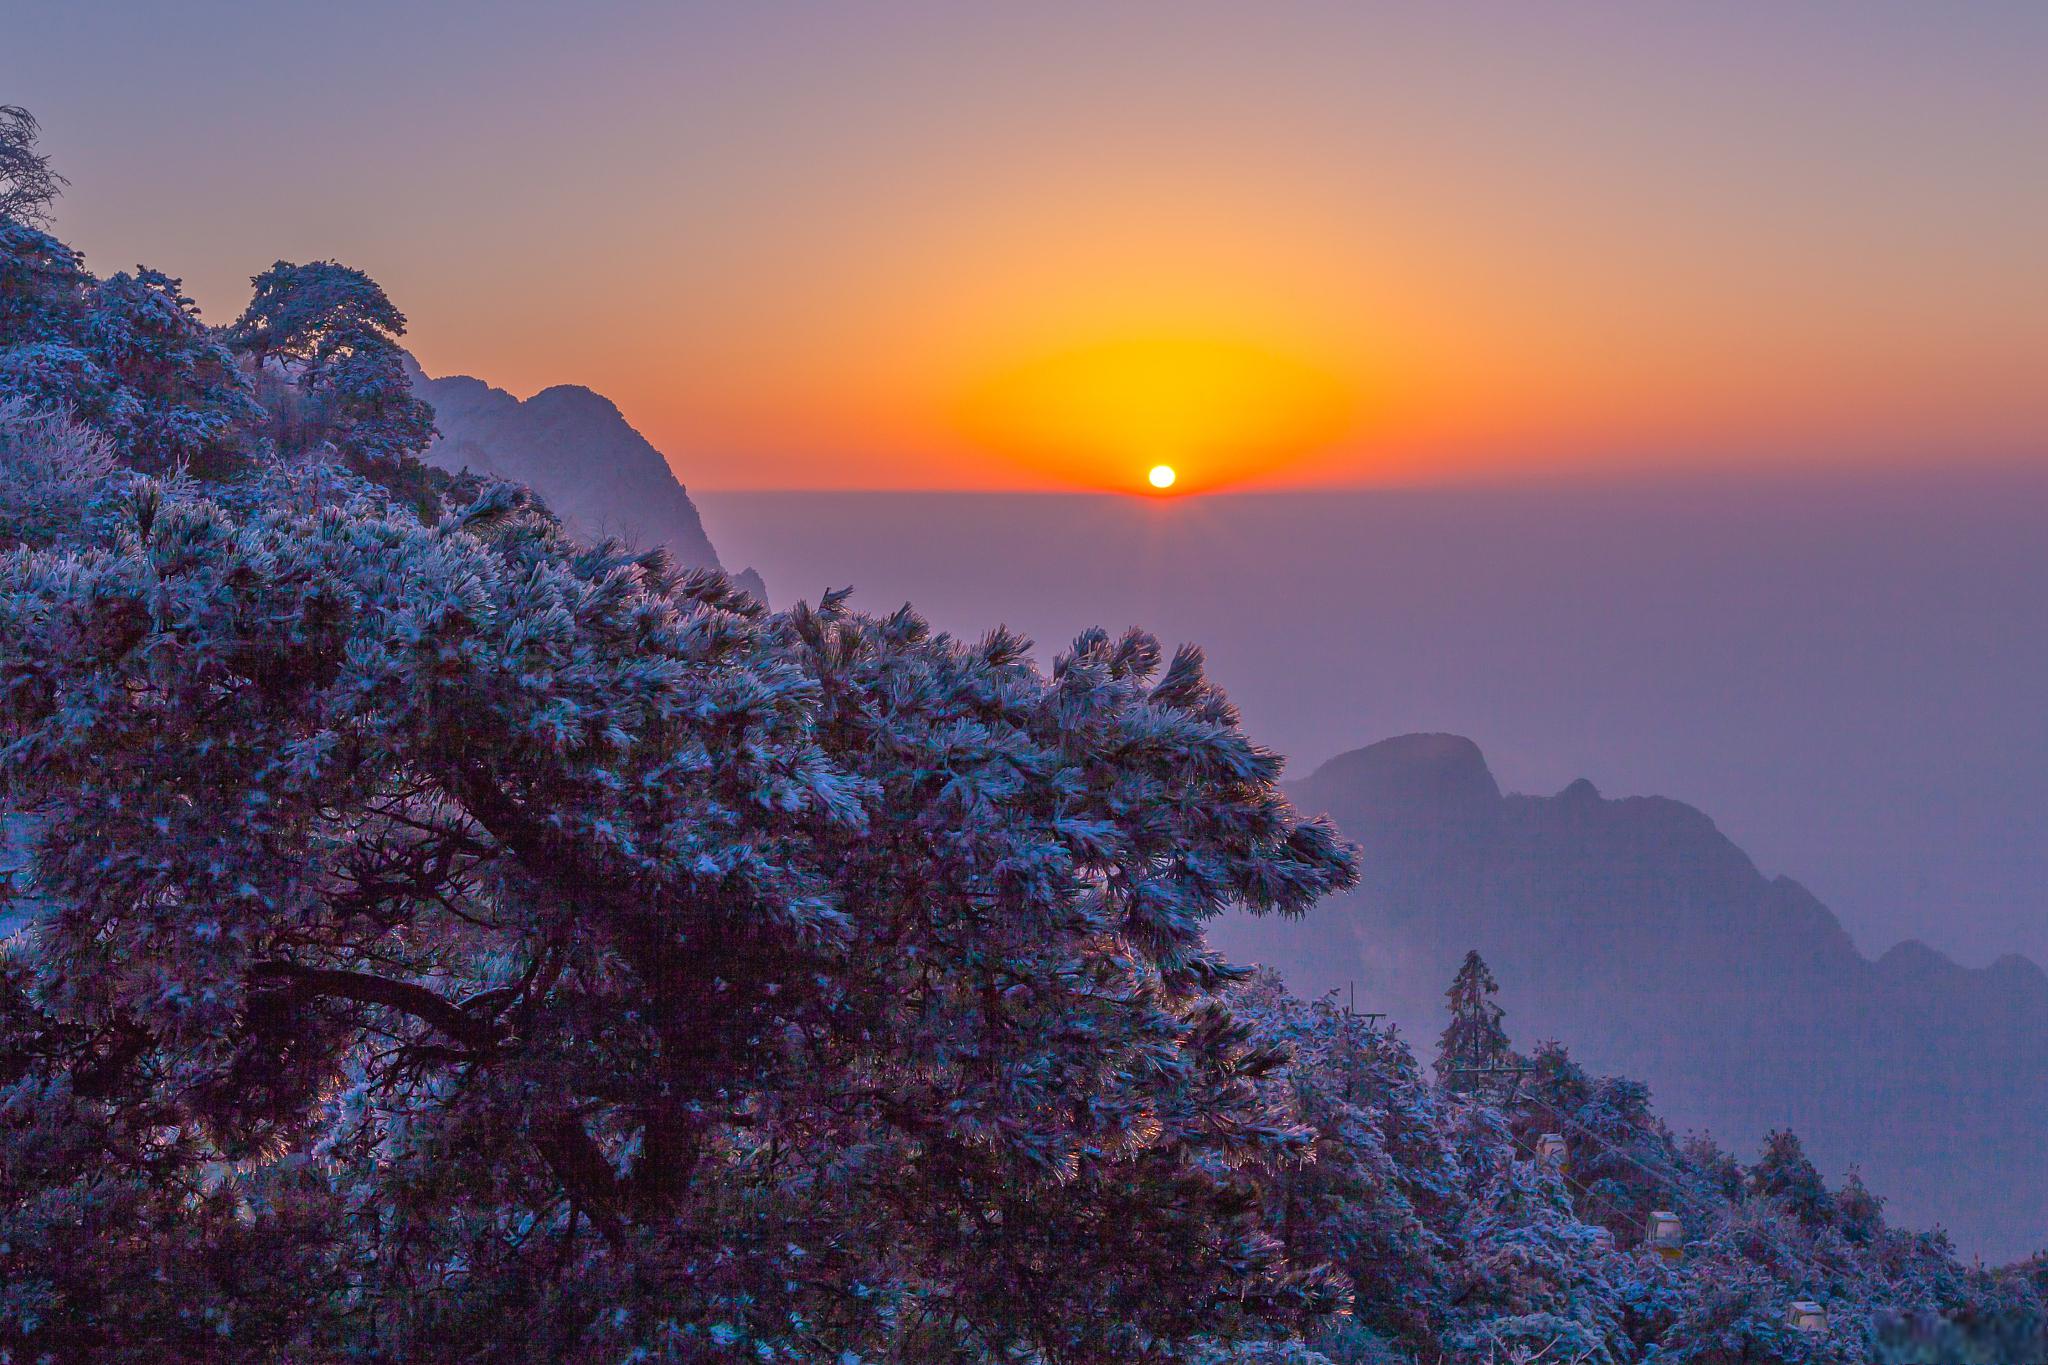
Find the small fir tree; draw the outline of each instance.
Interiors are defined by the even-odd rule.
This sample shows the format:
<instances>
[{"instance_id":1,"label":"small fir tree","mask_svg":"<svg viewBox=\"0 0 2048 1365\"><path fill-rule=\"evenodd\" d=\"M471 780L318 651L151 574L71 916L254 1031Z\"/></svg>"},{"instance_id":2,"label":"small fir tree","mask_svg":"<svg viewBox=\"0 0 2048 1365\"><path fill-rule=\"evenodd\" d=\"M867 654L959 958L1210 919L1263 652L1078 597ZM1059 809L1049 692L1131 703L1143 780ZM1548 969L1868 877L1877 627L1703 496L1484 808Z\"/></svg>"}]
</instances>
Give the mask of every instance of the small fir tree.
<instances>
[{"instance_id":1,"label":"small fir tree","mask_svg":"<svg viewBox=\"0 0 2048 1365\"><path fill-rule=\"evenodd\" d=\"M1476 949L1468 952L1446 996L1452 1020L1441 1036L1439 1054L1435 1067L1440 1083L1449 1089L1469 1093L1485 1091L1493 1071L1510 1063L1513 1051L1502 1024L1504 1010L1490 998L1498 992L1498 983Z\"/></svg>"}]
</instances>

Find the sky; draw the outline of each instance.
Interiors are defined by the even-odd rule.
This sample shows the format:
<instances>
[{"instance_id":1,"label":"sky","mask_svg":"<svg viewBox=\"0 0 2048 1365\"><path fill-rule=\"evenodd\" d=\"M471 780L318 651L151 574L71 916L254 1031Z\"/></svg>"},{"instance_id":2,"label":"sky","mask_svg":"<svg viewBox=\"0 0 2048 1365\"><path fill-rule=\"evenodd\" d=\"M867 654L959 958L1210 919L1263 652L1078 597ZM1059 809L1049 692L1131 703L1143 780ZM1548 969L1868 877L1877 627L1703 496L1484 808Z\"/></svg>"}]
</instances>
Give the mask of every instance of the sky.
<instances>
[{"instance_id":1,"label":"sky","mask_svg":"<svg viewBox=\"0 0 2048 1365\"><path fill-rule=\"evenodd\" d=\"M2039 461L2048 429L2048 138L2048 8L2037 4L1172 4L860 5L0 3L0 100L28 105L72 185L57 226L103 272L143 262L182 276L211 319L231 318L272 260L334 257L370 271L413 320L409 341L431 373L473 373L523 395L562 381L599 388L663 449L693 489L1139 490L1152 463L1175 464L1181 491L1421 487L1704 470L1867 470Z\"/></svg>"}]
</instances>

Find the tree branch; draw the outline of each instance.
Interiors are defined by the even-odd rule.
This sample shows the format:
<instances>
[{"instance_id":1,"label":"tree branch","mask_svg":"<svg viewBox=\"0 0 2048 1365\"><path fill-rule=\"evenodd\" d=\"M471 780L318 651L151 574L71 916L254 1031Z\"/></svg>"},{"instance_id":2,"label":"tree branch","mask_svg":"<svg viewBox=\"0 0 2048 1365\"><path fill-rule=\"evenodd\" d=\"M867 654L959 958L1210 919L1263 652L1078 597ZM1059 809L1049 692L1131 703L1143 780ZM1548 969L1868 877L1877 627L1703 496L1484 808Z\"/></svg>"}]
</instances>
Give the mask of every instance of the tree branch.
<instances>
[{"instance_id":1,"label":"tree branch","mask_svg":"<svg viewBox=\"0 0 2048 1365\"><path fill-rule=\"evenodd\" d=\"M452 1002L423 987L395 979L344 970L313 968L282 961L265 961L251 968L252 979L275 978L289 982L289 988L305 995L347 1000L391 1009L417 1019L476 1052L489 1050L500 1041L500 1030L493 1022L468 1013Z\"/></svg>"}]
</instances>

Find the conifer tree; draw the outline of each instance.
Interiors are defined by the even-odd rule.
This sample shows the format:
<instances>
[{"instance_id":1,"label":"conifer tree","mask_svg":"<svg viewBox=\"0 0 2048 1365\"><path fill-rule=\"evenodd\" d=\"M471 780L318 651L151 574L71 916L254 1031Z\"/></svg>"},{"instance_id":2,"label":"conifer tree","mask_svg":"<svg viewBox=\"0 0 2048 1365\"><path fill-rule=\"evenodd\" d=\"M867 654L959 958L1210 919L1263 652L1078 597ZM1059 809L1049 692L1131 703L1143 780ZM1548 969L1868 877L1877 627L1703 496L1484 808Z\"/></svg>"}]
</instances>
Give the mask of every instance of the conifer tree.
<instances>
[{"instance_id":1,"label":"conifer tree","mask_svg":"<svg viewBox=\"0 0 2048 1365\"><path fill-rule=\"evenodd\" d=\"M1463 1092L1481 1092L1487 1089L1490 1070L1506 1065L1512 1057L1511 1046L1502 1025L1504 1010L1490 998L1498 992L1498 983L1476 949L1467 954L1446 996L1452 1020L1442 1034L1435 1068L1440 1081L1446 1088Z\"/></svg>"},{"instance_id":2,"label":"conifer tree","mask_svg":"<svg viewBox=\"0 0 2048 1365\"><path fill-rule=\"evenodd\" d=\"M0 217L0 355L22 347L55 345L67 341L82 319L92 281L79 252L28 224Z\"/></svg>"},{"instance_id":3,"label":"conifer tree","mask_svg":"<svg viewBox=\"0 0 2048 1365\"><path fill-rule=\"evenodd\" d=\"M1758 1161L1750 1170L1749 1188L1753 1195L1780 1200L1789 1211L1803 1223L1818 1226L1831 1222L1835 1205L1818 1170L1807 1156L1797 1134L1789 1130L1774 1130L1767 1135Z\"/></svg>"},{"instance_id":4,"label":"conifer tree","mask_svg":"<svg viewBox=\"0 0 2048 1365\"><path fill-rule=\"evenodd\" d=\"M264 403L272 412L266 433L285 456L330 451L359 472L408 496L417 491L417 456L434 438L432 409L412 394L398 342L407 321L378 284L362 271L329 260L302 264L280 261L252 280L254 295L246 311L226 331L231 344L250 358Z\"/></svg>"},{"instance_id":5,"label":"conifer tree","mask_svg":"<svg viewBox=\"0 0 2048 1365\"><path fill-rule=\"evenodd\" d=\"M249 1359L313 1359L286 1338L362 1331L405 1360L474 1358L477 1342L518 1342L524 1360L703 1359L683 1325L768 1359L1174 1359L1194 1340L1320 1318L1342 1301L1324 1271L1292 1265L1260 1220L1259 1181L1309 1142L1257 1089L1276 1065L1220 993L1239 976L1204 944L1203 922L1229 908L1297 914L1353 871L1327 825L1297 820L1278 791L1279 760L1250 743L1195 652L1090 630L1047 672L1007 630L970 643L930 631L912 611L864 617L837 595L772 617L713 574L678 575L659 557L577 545L510 489L427 526L340 472L284 462L235 503L124 475L66 543L0 559L0 785L34 817L32 955L0 1003L0 1110L22 1162L0 1161L0 1281L37 1297L13 1318L0 1297L0 1352L82 1360L171 1329L178 1297L197 1296L254 1334L256 1304L281 1314L269 1345L238 1336ZM308 1228L348 1230L330 1258Z\"/></svg>"},{"instance_id":6,"label":"conifer tree","mask_svg":"<svg viewBox=\"0 0 2048 1365\"><path fill-rule=\"evenodd\" d=\"M221 469L236 427L263 415L251 396L251 384L218 334L201 322L194 302L183 294L180 280L140 266L135 274L116 273L96 288L84 325L87 342L109 385L100 420L126 463L144 471L163 472L194 460Z\"/></svg>"},{"instance_id":7,"label":"conifer tree","mask_svg":"<svg viewBox=\"0 0 2048 1365\"><path fill-rule=\"evenodd\" d=\"M0 106L0 397L35 398L36 374L59 372L83 360L75 345L93 283L79 252L44 231L48 207L63 182L32 149L38 127L33 115L15 106Z\"/></svg>"}]
</instances>

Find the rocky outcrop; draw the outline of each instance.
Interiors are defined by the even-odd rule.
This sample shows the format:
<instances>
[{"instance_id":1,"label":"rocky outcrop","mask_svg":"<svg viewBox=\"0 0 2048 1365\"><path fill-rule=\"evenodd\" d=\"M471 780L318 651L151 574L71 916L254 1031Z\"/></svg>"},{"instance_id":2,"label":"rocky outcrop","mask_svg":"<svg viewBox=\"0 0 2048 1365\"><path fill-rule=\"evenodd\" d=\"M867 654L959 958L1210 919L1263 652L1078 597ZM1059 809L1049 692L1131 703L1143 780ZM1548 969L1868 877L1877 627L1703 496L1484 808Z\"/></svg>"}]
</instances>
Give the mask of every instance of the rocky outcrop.
<instances>
[{"instance_id":1,"label":"rocky outcrop","mask_svg":"<svg viewBox=\"0 0 2048 1365\"><path fill-rule=\"evenodd\" d=\"M633 544L663 546L681 563L693 567L723 567L703 527L700 515L663 454L633 428L613 402L587 388L570 385L550 387L524 400L470 376L429 377L408 357L414 392L434 407L439 437L426 453L428 462L455 472L464 468L529 486L576 531L587 536L614 536ZM765 603L767 592L752 569L735 574L735 581Z\"/></svg>"}]
</instances>

